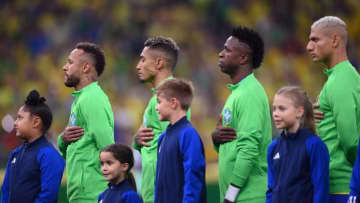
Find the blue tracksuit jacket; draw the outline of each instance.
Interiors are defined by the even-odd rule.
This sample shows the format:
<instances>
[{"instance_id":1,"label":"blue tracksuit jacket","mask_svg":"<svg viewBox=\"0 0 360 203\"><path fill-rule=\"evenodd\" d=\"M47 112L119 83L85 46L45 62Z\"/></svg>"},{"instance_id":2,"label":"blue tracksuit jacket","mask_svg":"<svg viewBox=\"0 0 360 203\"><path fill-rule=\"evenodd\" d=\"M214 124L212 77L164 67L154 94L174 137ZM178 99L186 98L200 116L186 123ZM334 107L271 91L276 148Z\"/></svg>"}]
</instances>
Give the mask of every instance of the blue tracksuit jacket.
<instances>
[{"instance_id":1,"label":"blue tracksuit jacket","mask_svg":"<svg viewBox=\"0 0 360 203\"><path fill-rule=\"evenodd\" d=\"M184 117L172 125L169 125L167 129L160 137L158 141L158 155L155 184L155 203L179 203L183 202L190 203L206 203L205 168L205 159L203 145L201 140L196 130L187 119L188 118Z\"/></svg>"},{"instance_id":2,"label":"blue tracksuit jacket","mask_svg":"<svg viewBox=\"0 0 360 203\"><path fill-rule=\"evenodd\" d=\"M327 147L319 137L309 130L301 128L295 133L288 133L287 135L283 132L280 137L272 142L268 149L268 180L267 203L309 202L320 203L328 203L329 187L329 155Z\"/></svg>"},{"instance_id":3,"label":"blue tracksuit jacket","mask_svg":"<svg viewBox=\"0 0 360 203\"><path fill-rule=\"evenodd\" d=\"M352 175L350 183L350 192L349 203L356 203L360 202L359 197L360 199L360 156L360 144L358 146L357 152L357 156L354 165L352 173ZM360 141L358 142L360 143Z\"/></svg>"},{"instance_id":4,"label":"blue tracksuit jacket","mask_svg":"<svg viewBox=\"0 0 360 203\"><path fill-rule=\"evenodd\" d=\"M140 197L132 187L127 179L126 179L116 185L111 184L110 182L109 187L109 188L99 195L98 200L99 203L142 203L142 201Z\"/></svg>"},{"instance_id":5,"label":"blue tracksuit jacket","mask_svg":"<svg viewBox=\"0 0 360 203\"><path fill-rule=\"evenodd\" d=\"M2 203L47 203L56 203L65 164L63 159L51 143L48 142L44 135L30 143L26 142L22 145L11 152L7 165L6 172L1 191L2 193Z\"/></svg>"}]
</instances>

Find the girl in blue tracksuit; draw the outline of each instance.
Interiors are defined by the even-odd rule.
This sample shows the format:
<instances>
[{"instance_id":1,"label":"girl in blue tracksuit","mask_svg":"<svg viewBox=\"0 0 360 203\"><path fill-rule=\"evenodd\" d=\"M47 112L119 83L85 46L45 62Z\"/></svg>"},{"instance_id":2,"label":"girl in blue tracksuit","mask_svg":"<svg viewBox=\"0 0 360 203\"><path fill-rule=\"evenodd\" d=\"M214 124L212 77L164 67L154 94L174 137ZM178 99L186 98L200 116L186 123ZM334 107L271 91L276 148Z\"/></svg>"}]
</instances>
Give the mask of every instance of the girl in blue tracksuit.
<instances>
[{"instance_id":1,"label":"girl in blue tracksuit","mask_svg":"<svg viewBox=\"0 0 360 203\"><path fill-rule=\"evenodd\" d=\"M141 203L142 201L140 197L136 191L136 183L134 177L130 171L134 164L134 160L133 155L131 148L125 145L119 144L111 144L103 149L100 153L101 170L106 180L109 181L109 188L99 195L98 200L99 203Z\"/></svg>"},{"instance_id":2,"label":"girl in blue tracksuit","mask_svg":"<svg viewBox=\"0 0 360 203\"><path fill-rule=\"evenodd\" d=\"M305 92L298 87L282 87L275 95L273 103L273 120L277 129L283 129L281 136L272 142L269 147L267 156L268 164L268 180L267 203L307 202L322 203L328 203L329 193L329 154L326 146L319 137L316 137L313 116L312 105Z\"/></svg>"},{"instance_id":3,"label":"girl in blue tracksuit","mask_svg":"<svg viewBox=\"0 0 360 203\"><path fill-rule=\"evenodd\" d=\"M66 163L51 143L47 140L45 136L52 123L52 114L50 109L45 102L45 98L41 97L37 91L33 90L28 95L24 105L19 109L15 123L16 136L24 140L24 144L12 151L7 164L5 177L1 189L1 203L56 203L65 164Z\"/></svg>"}]
</instances>

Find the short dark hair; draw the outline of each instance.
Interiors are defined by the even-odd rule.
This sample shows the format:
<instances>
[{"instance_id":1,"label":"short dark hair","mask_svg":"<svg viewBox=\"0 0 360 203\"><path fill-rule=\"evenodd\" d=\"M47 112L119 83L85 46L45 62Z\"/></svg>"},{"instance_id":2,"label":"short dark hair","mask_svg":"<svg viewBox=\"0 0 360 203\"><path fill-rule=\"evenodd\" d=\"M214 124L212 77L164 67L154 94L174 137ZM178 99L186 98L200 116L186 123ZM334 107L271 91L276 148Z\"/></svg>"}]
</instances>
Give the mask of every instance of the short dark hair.
<instances>
[{"instance_id":1,"label":"short dark hair","mask_svg":"<svg viewBox=\"0 0 360 203\"><path fill-rule=\"evenodd\" d=\"M166 58L172 70L174 70L175 67L177 63L178 58L178 54L180 49L174 40L171 38L159 36L160 37L154 37L150 38L145 41L144 46L154 50L158 50L164 53L164 54L168 56L167 58Z\"/></svg>"},{"instance_id":2,"label":"short dark hair","mask_svg":"<svg viewBox=\"0 0 360 203\"><path fill-rule=\"evenodd\" d=\"M47 100L43 97L40 97L40 93L36 90L32 90L27 97L24 106L24 111L26 111L30 113L30 115L34 115L39 116L42 122L42 131L43 135L46 134L52 123L53 118L52 113L49 107L45 102Z\"/></svg>"},{"instance_id":3,"label":"short dark hair","mask_svg":"<svg viewBox=\"0 0 360 203\"><path fill-rule=\"evenodd\" d=\"M193 86L191 82L183 79L171 79L166 81L158 87L156 89L156 93L159 97L159 95L163 96L167 99L176 98L180 103L182 109L186 111L190 106L193 98L194 90Z\"/></svg>"},{"instance_id":4,"label":"short dark hair","mask_svg":"<svg viewBox=\"0 0 360 203\"><path fill-rule=\"evenodd\" d=\"M100 76L103 72L106 64L105 62L105 58L103 50L97 45L93 43L87 42L80 42L76 44L76 48L79 49L80 49L87 53L94 59L95 63L94 65L97 72L97 75Z\"/></svg>"},{"instance_id":5,"label":"short dark hair","mask_svg":"<svg viewBox=\"0 0 360 203\"><path fill-rule=\"evenodd\" d=\"M232 36L236 38L241 42L246 44L250 47L251 51L252 65L253 69L254 69L258 68L261 64L263 60L264 54L264 44L263 40L259 34L255 31L249 28L241 26L241 27L234 28L232 32Z\"/></svg>"}]
</instances>

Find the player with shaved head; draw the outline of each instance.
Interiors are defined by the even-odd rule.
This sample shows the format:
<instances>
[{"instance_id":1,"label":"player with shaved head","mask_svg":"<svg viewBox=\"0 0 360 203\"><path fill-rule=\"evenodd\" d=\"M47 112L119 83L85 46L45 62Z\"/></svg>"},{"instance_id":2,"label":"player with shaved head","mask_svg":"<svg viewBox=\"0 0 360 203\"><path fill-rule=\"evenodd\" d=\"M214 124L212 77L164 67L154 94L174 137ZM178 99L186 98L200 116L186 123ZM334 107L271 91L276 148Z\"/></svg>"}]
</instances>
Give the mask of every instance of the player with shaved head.
<instances>
[{"instance_id":1,"label":"player with shaved head","mask_svg":"<svg viewBox=\"0 0 360 203\"><path fill-rule=\"evenodd\" d=\"M318 112L322 112L322 117L316 124L318 134L322 140L326 143L330 154L330 174L329 187L330 191L329 202L347 202L349 190L349 186L352 169L355 160L358 141L358 137L360 134L360 78L357 71L348 60L346 47L348 39L347 27L344 21L337 17L333 16L327 16L318 20L312 24L307 49L311 56L313 61L321 64L325 67L323 72L329 77L320 94L317 102L314 106Z\"/></svg>"}]
</instances>

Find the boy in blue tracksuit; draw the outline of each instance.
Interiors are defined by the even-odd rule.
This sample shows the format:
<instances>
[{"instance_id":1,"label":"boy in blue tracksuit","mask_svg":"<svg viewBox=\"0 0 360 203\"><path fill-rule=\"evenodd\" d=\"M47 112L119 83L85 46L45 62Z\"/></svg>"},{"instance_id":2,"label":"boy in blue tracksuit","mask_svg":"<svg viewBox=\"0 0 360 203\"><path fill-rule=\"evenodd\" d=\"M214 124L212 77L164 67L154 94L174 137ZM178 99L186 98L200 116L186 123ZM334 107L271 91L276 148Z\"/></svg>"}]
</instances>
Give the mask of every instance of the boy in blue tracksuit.
<instances>
[{"instance_id":1,"label":"boy in blue tracksuit","mask_svg":"<svg viewBox=\"0 0 360 203\"><path fill-rule=\"evenodd\" d=\"M157 110L161 121L170 121L170 124L164 133L160 137L158 143L158 157L155 182L155 203L178 203L183 202L206 203L205 173L205 161L203 145L201 140L196 130L186 118L186 114L187 110L190 106L193 96L193 89L191 83L184 80L174 79L165 82L156 89L158 103Z\"/></svg>"},{"instance_id":2,"label":"boy in blue tracksuit","mask_svg":"<svg viewBox=\"0 0 360 203\"><path fill-rule=\"evenodd\" d=\"M352 175L350 183L350 190L349 199L348 203L359 203L360 201L360 156L360 145L359 143L357 151L357 155L352 172Z\"/></svg>"},{"instance_id":3,"label":"boy in blue tracksuit","mask_svg":"<svg viewBox=\"0 0 360 203\"><path fill-rule=\"evenodd\" d=\"M52 120L52 115L48 106L44 103L45 99L39 95L37 91L33 90L28 96L24 106L21 107L17 114L17 118L15 122L16 136L25 140L24 144L12 151L7 164L5 178L1 189L2 195L1 203L56 203L65 164L63 159L51 143L46 140L45 135L51 124Z\"/></svg>"},{"instance_id":4,"label":"boy in blue tracksuit","mask_svg":"<svg viewBox=\"0 0 360 203\"><path fill-rule=\"evenodd\" d=\"M299 202L314 203L327 203L329 196L329 155L327 147L321 139L314 134L315 130L311 103L307 97L305 92L297 87L283 87L276 93L273 104L273 118L276 128L283 130L280 137L272 142L268 149L268 188L266 202L271 203Z\"/></svg>"}]
</instances>

